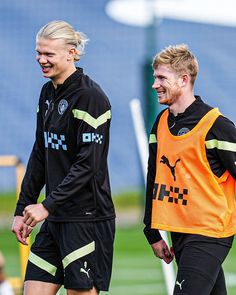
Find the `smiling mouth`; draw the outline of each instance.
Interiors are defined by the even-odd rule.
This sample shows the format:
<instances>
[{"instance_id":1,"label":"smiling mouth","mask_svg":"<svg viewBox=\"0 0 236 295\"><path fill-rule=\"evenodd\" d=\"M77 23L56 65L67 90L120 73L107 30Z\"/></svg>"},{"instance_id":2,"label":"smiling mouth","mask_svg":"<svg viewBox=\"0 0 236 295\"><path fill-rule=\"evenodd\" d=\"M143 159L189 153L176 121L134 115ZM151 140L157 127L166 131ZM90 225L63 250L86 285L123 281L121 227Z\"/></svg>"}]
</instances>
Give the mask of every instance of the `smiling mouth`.
<instances>
[{"instance_id":1,"label":"smiling mouth","mask_svg":"<svg viewBox=\"0 0 236 295\"><path fill-rule=\"evenodd\" d=\"M48 73L49 71L52 67L53 66L42 66L41 64L41 66L43 73Z\"/></svg>"},{"instance_id":2,"label":"smiling mouth","mask_svg":"<svg viewBox=\"0 0 236 295\"><path fill-rule=\"evenodd\" d=\"M163 91L159 92L157 92L158 96L159 97L163 97L161 96L165 95L165 92Z\"/></svg>"}]
</instances>

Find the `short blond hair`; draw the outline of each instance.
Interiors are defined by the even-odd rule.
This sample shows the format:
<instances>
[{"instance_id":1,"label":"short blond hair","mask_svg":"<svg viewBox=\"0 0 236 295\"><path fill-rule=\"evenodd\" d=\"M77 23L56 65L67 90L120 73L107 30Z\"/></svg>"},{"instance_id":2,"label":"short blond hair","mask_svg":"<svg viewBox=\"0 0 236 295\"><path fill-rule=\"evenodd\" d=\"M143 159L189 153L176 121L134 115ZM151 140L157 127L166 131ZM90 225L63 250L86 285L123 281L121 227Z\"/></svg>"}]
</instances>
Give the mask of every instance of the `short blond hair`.
<instances>
[{"instance_id":1,"label":"short blond hair","mask_svg":"<svg viewBox=\"0 0 236 295\"><path fill-rule=\"evenodd\" d=\"M152 66L154 70L158 68L159 65L169 65L178 75L178 73L183 74L181 73L187 72L190 76L192 85L194 84L198 71L198 62L196 58L189 50L187 45L185 44L179 44L177 45L171 45L165 48L159 53L154 57L153 61Z\"/></svg>"},{"instance_id":2,"label":"short blond hair","mask_svg":"<svg viewBox=\"0 0 236 295\"><path fill-rule=\"evenodd\" d=\"M80 56L84 53L85 46L88 41L89 40L85 34L79 31L75 31L73 27L68 23L64 21L59 20L55 20L55 21L50 22L44 26L40 29L36 36L36 43L40 38L51 39L62 39L65 41L65 45L66 44L75 46L76 52L76 54L74 60L76 61L80 60Z\"/></svg>"}]
</instances>

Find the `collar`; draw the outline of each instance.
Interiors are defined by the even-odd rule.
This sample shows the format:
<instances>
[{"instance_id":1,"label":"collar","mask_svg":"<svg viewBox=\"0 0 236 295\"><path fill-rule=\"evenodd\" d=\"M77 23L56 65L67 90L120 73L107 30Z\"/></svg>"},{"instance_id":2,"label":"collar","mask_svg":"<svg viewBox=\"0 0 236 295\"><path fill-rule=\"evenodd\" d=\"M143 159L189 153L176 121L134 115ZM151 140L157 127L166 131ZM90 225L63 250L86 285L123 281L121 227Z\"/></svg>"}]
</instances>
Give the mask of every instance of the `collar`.
<instances>
[{"instance_id":1,"label":"collar","mask_svg":"<svg viewBox=\"0 0 236 295\"><path fill-rule=\"evenodd\" d=\"M57 95L61 90L66 89L66 88L83 74L83 69L79 67L76 67L76 71L69 76L64 82L63 84L58 84L56 90L54 87L52 81L51 84L56 94Z\"/></svg>"},{"instance_id":2,"label":"collar","mask_svg":"<svg viewBox=\"0 0 236 295\"><path fill-rule=\"evenodd\" d=\"M186 109L183 113L180 113L176 116L172 115L174 114L170 112L170 109L169 112L169 117L175 121L177 121L185 117L188 117L199 109L200 106L204 103L200 96L195 95L196 100L189 106Z\"/></svg>"}]
</instances>

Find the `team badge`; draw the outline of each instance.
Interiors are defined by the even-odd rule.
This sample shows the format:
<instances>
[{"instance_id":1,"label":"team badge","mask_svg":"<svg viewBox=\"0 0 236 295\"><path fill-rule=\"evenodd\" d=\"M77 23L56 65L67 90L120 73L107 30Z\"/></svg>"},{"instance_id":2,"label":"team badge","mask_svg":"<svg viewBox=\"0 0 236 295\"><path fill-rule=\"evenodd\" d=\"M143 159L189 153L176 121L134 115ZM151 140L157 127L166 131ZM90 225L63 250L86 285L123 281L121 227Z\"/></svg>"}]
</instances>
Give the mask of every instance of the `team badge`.
<instances>
[{"instance_id":1,"label":"team badge","mask_svg":"<svg viewBox=\"0 0 236 295\"><path fill-rule=\"evenodd\" d=\"M179 130L177 135L180 136L185 134L189 132L190 130L188 128L184 127L185 128L182 128Z\"/></svg>"},{"instance_id":2,"label":"team badge","mask_svg":"<svg viewBox=\"0 0 236 295\"><path fill-rule=\"evenodd\" d=\"M68 106L68 102L64 99L63 99L61 100L60 101L58 107L58 113L61 115L64 113Z\"/></svg>"}]
</instances>

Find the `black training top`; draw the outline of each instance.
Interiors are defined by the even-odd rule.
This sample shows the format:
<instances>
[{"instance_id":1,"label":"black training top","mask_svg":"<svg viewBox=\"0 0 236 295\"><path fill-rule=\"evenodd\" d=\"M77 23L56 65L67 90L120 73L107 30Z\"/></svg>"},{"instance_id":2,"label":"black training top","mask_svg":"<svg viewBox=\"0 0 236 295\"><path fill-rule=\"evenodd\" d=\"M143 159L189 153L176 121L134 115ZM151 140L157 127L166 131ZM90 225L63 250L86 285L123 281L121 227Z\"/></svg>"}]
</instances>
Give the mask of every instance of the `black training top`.
<instances>
[{"instance_id":1,"label":"black training top","mask_svg":"<svg viewBox=\"0 0 236 295\"><path fill-rule=\"evenodd\" d=\"M182 113L175 116L169 111L168 124L170 132L175 136L183 134L194 128L194 127L207 112L212 109L212 107L204 103L199 96L196 96L196 100ZM149 145L149 155L147 180L146 197L146 204L144 220L145 227L144 232L149 243L152 244L160 240L161 236L158 230L151 228L152 200L153 188L156 172L156 163L157 143L151 143ZM216 147L216 148L206 150L207 156L212 172L219 178L227 169L234 179L236 179L236 154L235 149L229 150L220 149ZM216 120L206 136L206 140L210 140L215 139L215 140L228 142L236 144L236 129L233 123L228 119L220 115ZM176 233L171 232L171 236L174 249L178 251L183 245L189 241L207 241L220 243L228 246L232 246L233 237L219 239L217 238L212 238L199 235ZM152 129L151 133L156 135L159 119L162 113L161 111L157 118Z\"/></svg>"},{"instance_id":2,"label":"black training top","mask_svg":"<svg viewBox=\"0 0 236 295\"><path fill-rule=\"evenodd\" d=\"M37 115L37 122L36 139L28 163L16 209L15 215L22 215L25 206L36 203L41 190L46 184L46 198L42 203L50 212L48 220L61 222L68 221L91 221L111 219L115 217L115 213L111 195L107 163L107 159L109 143L109 134L111 115L111 107L108 99L97 83L84 74L83 69L79 68L56 89L50 81L43 86L40 97Z\"/></svg>"}]
</instances>

